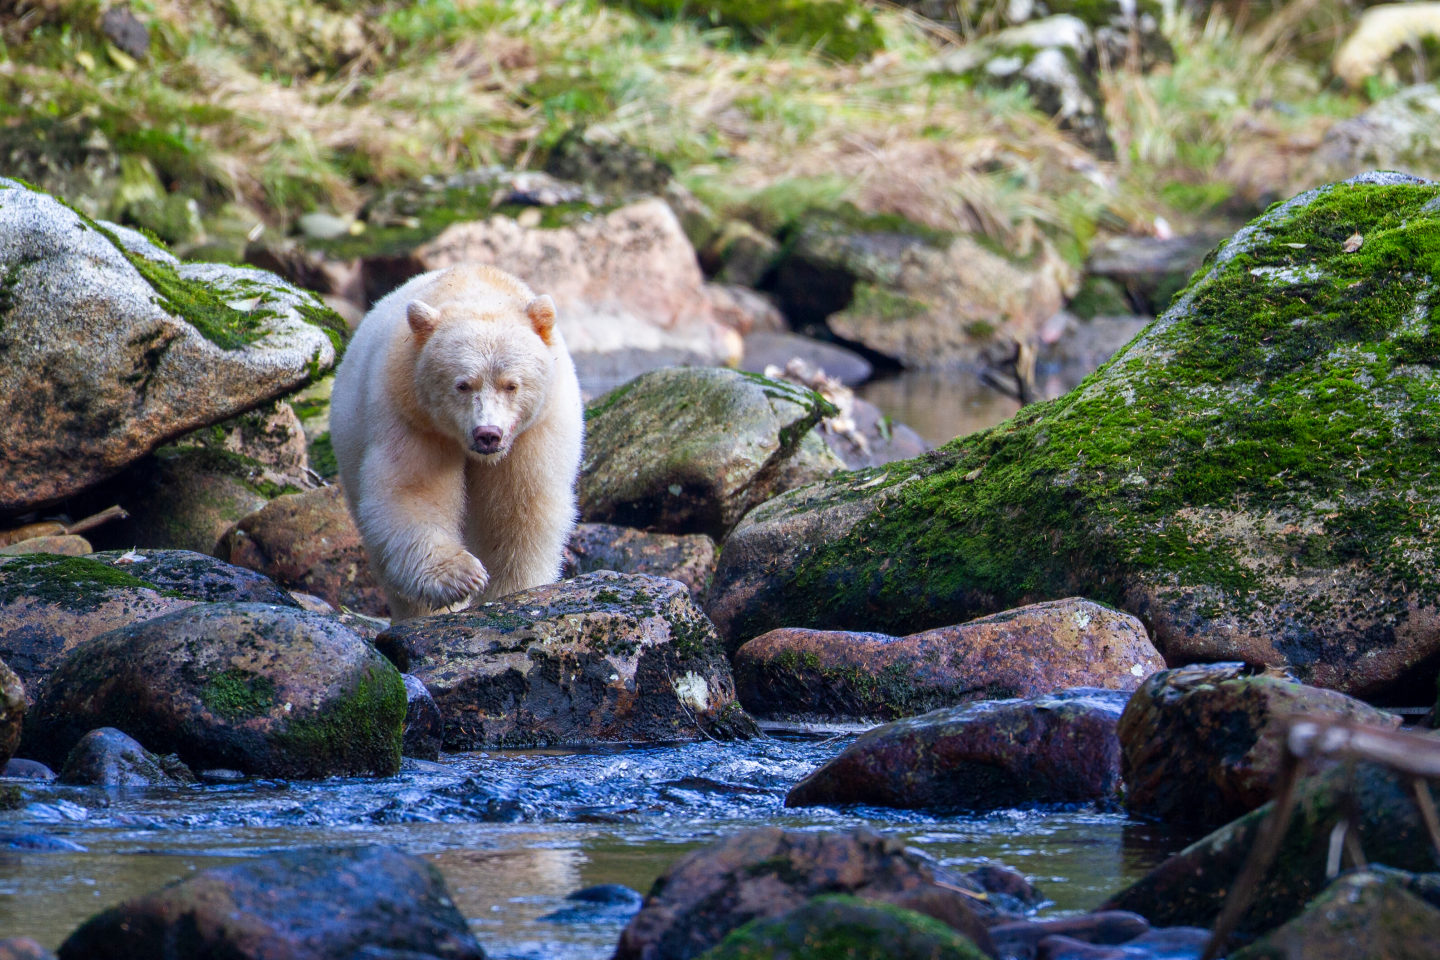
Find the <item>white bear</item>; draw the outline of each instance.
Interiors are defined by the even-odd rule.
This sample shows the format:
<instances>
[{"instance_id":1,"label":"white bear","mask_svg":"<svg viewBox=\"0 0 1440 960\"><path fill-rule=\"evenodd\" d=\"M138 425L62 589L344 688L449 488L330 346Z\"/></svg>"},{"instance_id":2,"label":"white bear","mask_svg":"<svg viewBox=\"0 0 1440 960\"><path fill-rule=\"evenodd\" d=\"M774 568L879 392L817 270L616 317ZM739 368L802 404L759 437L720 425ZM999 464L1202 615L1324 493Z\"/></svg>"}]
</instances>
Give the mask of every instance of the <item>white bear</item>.
<instances>
[{"instance_id":1,"label":"white bear","mask_svg":"<svg viewBox=\"0 0 1440 960\"><path fill-rule=\"evenodd\" d=\"M331 403L331 437L345 493L374 570L396 621L461 606L478 595L488 599L556 580L577 513L575 488L583 437L583 406L574 366L558 328L552 298L535 295L521 280L489 266L463 265L419 275L379 301L361 322L336 373Z\"/></svg>"}]
</instances>

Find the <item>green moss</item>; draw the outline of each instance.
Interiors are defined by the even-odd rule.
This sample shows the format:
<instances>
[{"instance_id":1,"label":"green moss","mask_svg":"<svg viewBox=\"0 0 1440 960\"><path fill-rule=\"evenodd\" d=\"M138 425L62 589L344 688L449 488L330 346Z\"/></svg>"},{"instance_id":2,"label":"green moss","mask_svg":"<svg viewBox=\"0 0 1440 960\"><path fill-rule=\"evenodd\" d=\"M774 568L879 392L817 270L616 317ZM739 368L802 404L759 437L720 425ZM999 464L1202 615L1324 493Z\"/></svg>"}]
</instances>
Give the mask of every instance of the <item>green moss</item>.
<instances>
[{"instance_id":1,"label":"green moss","mask_svg":"<svg viewBox=\"0 0 1440 960\"><path fill-rule=\"evenodd\" d=\"M700 955L701 960L981 960L985 955L974 943L953 928L929 916L877 901L839 894L828 894L811 900L785 915L755 919L729 933L719 945ZM806 883L812 878L798 875L793 882Z\"/></svg>"},{"instance_id":2,"label":"green moss","mask_svg":"<svg viewBox=\"0 0 1440 960\"><path fill-rule=\"evenodd\" d=\"M338 463L336 459L330 433L326 431L318 436L308 446L308 458L311 469L324 478L332 478L338 475Z\"/></svg>"},{"instance_id":3,"label":"green moss","mask_svg":"<svg viewBox=\"0 0 1440 960\"><path fill-rule=\"evenodd\" d=\"M720 0L716 2L692 3L687 0L622 0L622 4L651 15L668 18L690 18L709 25L730 27L742 38L775 42L813 48L819 47L840 60L853 60L866 58L883 48L883 39L872 14L867 7L852 0Z\"/></svg>"},{"instance_id":4,"label":"green moss","mask_svg":"<svg viewBox=\"0 0 1440 960\"><path fill-rule=\"evenodd\" d=\"M402 676L387 660L368 665L355 687L322 713L293 717L278 739L282 747L301 765L310 764L323 769L345 769L352 772L389 776L399 771L407 699Z\"/></svg>"},{"instance_id":5,"label":"green moss","mask_svg":"<svg viewBox=\"0 0 1440 960\"><path fill-rule=\"evenodd\" d=\"M276 683L270 677L239 669L230 669L208 679L200 691L200 698L205 707L218 716L229 721L237 721L263 715L275 704Z\"/></svg>"},{"instance_id":6,"label":"green moss","mask_svg":"<svg viewBox=\"0 0 1440 960\"><path fill-rule=\"evenodd\" d=\"M857 283L854 288L852 303L841 313L851 316L870 317L891 322L903 322L925 314L929 308L922 302L870 283Z\"/></svg>"},{"instance_id":7,"label":"green moss","mask_svg":"<svg viewBox=\"0 0 1440 960\"><path fill-rule=\"evenodd\" d=\"M0 562L0 606L24 598L81 609L89 609L110 598L111 591L144 589L160 592L154 585L111 565L85 557L71 557L49 554L35 554ZM164 595L177 596L171 592L164 591Z\"/></svg>"}]
</instances>

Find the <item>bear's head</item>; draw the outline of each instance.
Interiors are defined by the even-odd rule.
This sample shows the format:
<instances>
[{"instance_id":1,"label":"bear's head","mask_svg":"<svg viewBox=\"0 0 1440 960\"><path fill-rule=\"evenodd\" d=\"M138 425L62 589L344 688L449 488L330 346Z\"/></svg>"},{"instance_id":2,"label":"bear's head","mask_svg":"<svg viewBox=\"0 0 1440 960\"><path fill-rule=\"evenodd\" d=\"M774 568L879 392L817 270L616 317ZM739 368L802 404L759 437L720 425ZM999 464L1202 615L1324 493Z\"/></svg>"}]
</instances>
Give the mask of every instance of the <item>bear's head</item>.
<instances>
[{"instance_id":1,"label":"bear's head","mask_svg":"<svg viewBox=\"0 0 1440 960\"><path fill-rule=\"evenodd\" d=\"M557 359L554 343L555 308L550 296L540 296L496 310L479 310L465 303L443 304L437 308L417 299L407 306L407 320L418 347L415 378L416 398L440 431L455 438L472 457L487 462L500 461L510 450L517 437L533 424L544 409Z\"/></svg>"}]
</instances>

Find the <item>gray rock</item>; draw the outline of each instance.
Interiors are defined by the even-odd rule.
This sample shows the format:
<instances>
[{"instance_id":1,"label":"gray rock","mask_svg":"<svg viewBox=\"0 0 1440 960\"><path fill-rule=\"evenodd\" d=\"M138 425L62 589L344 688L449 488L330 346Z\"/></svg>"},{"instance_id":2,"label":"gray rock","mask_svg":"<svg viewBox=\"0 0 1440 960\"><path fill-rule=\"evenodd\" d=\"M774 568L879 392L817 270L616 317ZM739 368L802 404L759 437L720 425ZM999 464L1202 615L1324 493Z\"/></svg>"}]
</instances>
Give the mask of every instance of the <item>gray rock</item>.
<instances>
[{"instance_id":1,"label":"gray rock","mask_svg":"<svg viewBox=\"0 0 1440 960\"><path fill-rule=\"evenodd\" d=\"M195 782L195 776L185 764L173 756L160 756L150 753L140 743L114 727L103 727L87 733L69 752L60 773L59 782L66 784L111 787L153 787L178 786Z\"/></svg>"},{"instance_id":2,"label":"gray rock","mask_svg":"<svg viewBox=\"0 0 1440 960\"><path fill-rule=\"evenodd\" d=\"M1406 88L1374 104L1356 116L1333 123L1314 153L1314 163L1325 176L1351 176L1365 170L1378 168L1404 170L1425 176L1440 177L1440 81Z\"/></svg>"},{"instance_id":3,"label":"gray rock","mask_svg":"<svg viewBox=\"0 0 1440 960\"><path fill-rule=\"evenodd\" d=\"M873 372L872 364L856 352L845 347L792 333L774 332L757 332L746 337L740 370L763 374L768 366L776 366L783 370L792 359L798 358L847 386L857 386L870 378Z\"/></svg>"},{"instance_id":4,"label":"gray rock","mask_svg":"<svg viewBox=\"0 0 1440 960\"><path fill-rule=\"evenodd\" d=\"M654 533L608 524L581 523L577 526L566 549L562 574L566 578L603 570L663 577L679 581L687 587L693 600L699 604L713 573L718 552L714 540L703 534L670 534Z\"/></svg>"},{"instance_id":5,"label":"gray rock","mask_svg":"<svg viewBox=\"0 0 1440 960\"><path fill-rule=\"evenodd\" d=\"M422 680L409 673L401 675L405 685L407 700L402 749L402 756L428 760L437 760L444 740L444 721L439 707Z\"/></svg>"}]
</instances>

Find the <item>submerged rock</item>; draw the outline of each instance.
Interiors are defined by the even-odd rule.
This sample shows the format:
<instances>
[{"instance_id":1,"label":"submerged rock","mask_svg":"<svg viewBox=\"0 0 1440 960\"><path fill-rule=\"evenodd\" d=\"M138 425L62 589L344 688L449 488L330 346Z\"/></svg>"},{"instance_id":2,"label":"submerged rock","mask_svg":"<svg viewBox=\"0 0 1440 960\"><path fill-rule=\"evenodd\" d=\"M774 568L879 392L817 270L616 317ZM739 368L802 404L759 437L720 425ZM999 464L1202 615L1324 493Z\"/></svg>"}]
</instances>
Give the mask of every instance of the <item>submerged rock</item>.
<instances>
[{"instance_id":1,"label":"submerged rock","mask_svg":"<svg viewBox=\"0 0 1440 960\"><path fill-rule=\"evenodd\" d=\"M1122 911L1108 911L1083 915L1036 921L1028 920L999 924L990 928L990 934L999 956L1028 960L1035 957L1039 945L1047 939L1061 937L1088 945L1118 944L1133 940L1151 930L1149 923L1139 915Z\"/></svg>"},{"instance_id":2,"label":"submerged rock","mask_svg":"<svg viewBox=\"0 0 1440 960\"><path fill-rule=\"evenodd\" d=\"M844 833L786 831L771 827L737 833L692 853L675 863L656 881L641 910L622 933L613 960L637 960L654 957L689 960L716 946L732 931L752 920L780 917L821 893L837 893L915 910L960 931L987 953L991 952L984 919L993 916L993 910L976 896L978 887L906 849L902 843L862 828Z\"/></svg>"},{"instance_id":3,"label":"submerged rock","mask_svg":"<svg viewBox=\"0 0 1440 960\"><path fill-rule=\"evenodd\" d=\"M1295 715L1332 716L1383 726L1398 727L1401 719L1337 692L1310 687L1233 663L1198 665L1163 671L1149 678L1132 697L1119 724L1127 809L1134 816L1215 828L1265 803L1273 794L1273 780L1280 767L1286 721Z\"/></svg>"},{"instance_id":4,"label":"submerged rock","mask_svg":"<svg viewBox=\"0 0 1440 960\"><path fill-rule=\"evenodd\" d=\"M59 777L59 782L70 785L88 785L110 787L150 787L173 786L194 783L196 778L186 765L173 756L159 756L148 751L137 741L112 726L89 731L69 752Z\"/></svg>"},{"instance_id":5,"label":"submerged rock","mask_svg":"<svg viewBox=\"0 0 1440 960\"><path fill-rule=\"evenodd\" d=\"M653 533L610 524L582 523L577 526L566 548L562 576L567 578L602 570L658 576L680 581L689 589L692 599L699 603L713 573L718 552L715 542L705 534L673 534Z\"/></svg>"},{"instance_id":6,"label":"submerged rock","mask_svg":"<svg viewBox=\"0 0 1440 960\"><path fill-rule=\"evenodd\" d=\"M86 219L55 199L12 180L0 180L0 305L5 333L0 352L0 447L7 451L8 468L0 479L0 513L19 512L58 501L108 478L168 440L221 420L301 386L336 361L344 324L313 297L264 272L216 264L183 264L135 231Z\"/></svg>"},{"instance_id":7,"label":"submerged rock","mask_svg":"<svg viewBox=\"0 0 1440 960\"><path fill-rule=\"evenodd\" d=\"M99 726L119 726L153 750L174 753L193 768L230 767L255 776L302 778L363 774L391 775L399 769L406 698L400 674L370 646L334 619L293 608L251 603L203 604L101 635L73 653L57 668L35 708L24 741L27 752L48 763L61 759L86 731Z\"/></svg>"},{"instance_id":8,"label":"submerged rock","mask_svg":"<svg viewBox=\"0 0 1440 960\"><path fill-rule=\"evenodd\" d=\"M827 957L843 957L847 960L983 960L989 955L967 937L929 916L894 906L844 895L822 895L779 917L753 920L728 935L718 946L701 954L701 960L820 960Z\"/></svg>"},{"instance_id":9,"label":"submerged rock","mask_svg":"<svg viewBox=\"0 0 1440 960\"><path fill-rule=\"evenodd\" d=\"M375 643L397 666L426 683L445 718L445 747L451 750L604 741L665 741L751 734L755 726L736 701L729 667L712 626L679 582L655 577L600 572L520 592L466 611L405 621L380 634Z\"/></svg>"},{"instance_id":10,"label":"submerged rock","mask_svg":"<svg viewBox=\"0 0 1440 960\"><path fill-rule=\"evenodd\" d=\"M1250 945L1228 954L1231 960L1349 960L1353 958L1383 958L1387 960L1428 960L1440 952L1440 909L1412 893L1390 872L1361 871L1340 876L1296 917Z\"/></svg>"},{"instance_id":11,"label":"submerged rock","mask_svg":"<svg viewBox=\"0 0 1440 960\"><path fill-rule=\"evenodd\" d=\"M719 540L752 506L790 488L836 472L843 467L813 430L829 406L817 394L790 384L728 370L676 368L648 373L612 391L588 408L586 450L579 483L580 509L585 520L614 523L673 533L706 533Z\"/></svg>"},{"instance_id":12,"label":"submerged rock","mask_svg":"<svg viewBox=\"0 0 1440 960\"><path fill-rule=\"evenodd\" d=\"M1079 688L1027 700L999 700L941 709L874 728L799 783L786 795L786 807L855 803L903 808L984 810L1040 803L1116 801L1120 786L1120 746L1114 730L1129 695L1121 692Z\"/></svg>"},{"instance_id":13,"label":"submerged rock","mask_svg":"<svg viewBox=\"0 0 1440 960\"><path fill-rule=\"evenodd\" d=\"M1230 659L1289 666L1306 682L1362 696L1430 693L1434 670L1417 669L1440 652L1440 539L1440 474L1432 469L1440 422L1440 377L1434 372L1433 289L1440 275L1440 186L1397 174L1377 174L1310 191L1268 212L1223 245L1181 298L1103 369L1066 397L1025 407L1017 417L913 461L838 476L779 496L752 511L728 537L710 594L709 611L724 636L743 639L782 626L855 628L907 633L1054 597L1084 594L1141 616L1169 664Z\"/></svg>"},{"instance_id":14,"label":"submerged rock","mask_svg":"<svg viewBox=\"0 0 1440 960\"><path fill-rule=\"evenodd\" d=\"M231 960L265 960L282 957L297 960L352 960L364 946L396 951L392 956L433 956L456 960L484 960L485 956L454 904L438 870L424 860L388 847L366 847L347 850L301 849L202 871L148 895L134 898L89 919L58 948L60 960L91 960L98 957L150 957L189 960L222 956Z\"/></svg>"},{"instance_id":15,"label":"submerged rock","mask_svg":"<svg viewBox=\"0 0 1440 960\"><path fill-rule=\"evenodd\" d=\"M789 629L774 630L742 645L733 655L738 695L749 710L761 716L877 718L894 719L974 700L1035 696L1071 686L1093 686L1133 691L1145 677L1165 666L1137 618L1077 597L1022 608L960 624L901 637L875 634Z\"/></svg>"}]
</instances>

